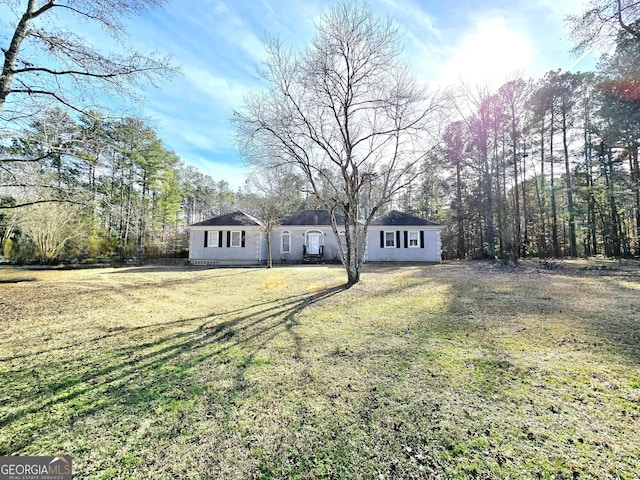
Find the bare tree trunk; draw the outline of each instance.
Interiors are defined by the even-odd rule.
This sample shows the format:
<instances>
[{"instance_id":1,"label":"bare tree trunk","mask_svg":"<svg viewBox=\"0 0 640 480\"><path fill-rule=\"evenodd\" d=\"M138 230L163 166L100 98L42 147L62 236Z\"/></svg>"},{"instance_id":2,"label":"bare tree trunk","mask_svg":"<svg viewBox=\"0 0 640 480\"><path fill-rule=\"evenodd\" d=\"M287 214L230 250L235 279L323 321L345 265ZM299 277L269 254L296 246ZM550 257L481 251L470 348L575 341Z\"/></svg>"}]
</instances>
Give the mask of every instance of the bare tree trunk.
<instances>
[{"instance_id":1,"label":"bare tree trunk","mask_svg":"<svg viewBox=\"0 0 640 480\"><path fill-rule=\"evenodd\" d=\"M547 255L547 243L546 220L547 211L545 207L544 188L544 164L545 160L544 151L544 134L545 130L544 125L544 117L543 115L540 133L541 136L540 141L540 161L541 167L540 182L539 186L536 176L535 178L535 164L534 167L534 175L538 207L540 216L541 226L541 233L538 242L538 256L545 258Z\"/></svg>"},{"instance_id":2,"label":"bare tree trunk","mask_svg":"<svg viewBox=\"0 0 640 480\"><path fill-rule=\"evenodd\" d=\"M550 137L550 174L551 196L552 218L552 234L553 254L556 258L561 256L561 254L558 239L558 233L557 212L555 192L554 163L553 137L554 135L554 114L552 106L551 114Z\"/></svg>"},{"instance_id":3,"label":"bare tree trunk","mask_svg":"<svg viewBox=\"0 0 640 480\"><path fill-rule=\"evenodd\" d=\"M269 269L273 267L272 256L272 228L265 229L267 253L266 251L267 259L267 268L270 268Z\"/></svg>"},{"instance_id":4,"label":"bare tree trunk","mask_svg":"<svg viewBox=\"0 0 640 480\"><path fill-rule=\"evenodd\" d=\"M621 247L621 230L619 214L614 192L613 179L613 154L611 148L607 146L606 151L606 168L607 168L605 176L609 203L610 214L609 229L610 247L611 255L617 258L621 258L622 254Z\"/></svg>"},{"instance_id":5,"label":"bare tree trunk","mask_svg":"<svg viewBox=\"0 0 640 480\"><path fill-rule=\"evenodd\" d=\"M577 251L576 230L573 197L572 184L569 153L568 148L567 133L568 127L566 122L567 114L563 105L562 117L562 128L563 144L565 167L565 180L567 189L567 193L569 229L570 256L574 258L577 257ZM563 104L565 100L563 98Z\"/></svg>"},{"instance_id":6,"label":"bare tree trunk","mask_svg":"<svg viewBox=\"0 0 640 480\"><path fill-rule=\"evenodd\" d=\"M362 242L360 238L362 234L359 230L356 218L345 218L345 236L349 231L350 241L347 241L347 246L345 267L348 279L347 285L350 286L354 285L359 282L362 262L360 258L361 254L360 249L360 245Z\"/></svg>"},{"instance_id":7,"label":"bare tree trunk","mask_svg":"<svg viewBox=\"0 0 640 480\"><path fill-rule=\"evenodd\" d=\"M492 151L493 167L492 169L495 173L496 189L495 206L494 210L497 218L499 249L499 257L504 259L506 242L505 239L506 230L505 225L505 219L507 207L506 192L506 174L503 162L498 161L499 158L504 158L504 142L502 145L502 155L498 156L498 128L496 124L494 128L493 153Z\"/></svg>"},{"instance_id":8,"label":"bare tree trunk","mask_svg":"<svg viewBox=\"0 0 640 480\"><path fill-rule=\"evenodd\" d=\"M518 155L517 154L517 133L515 119L515 112L512 112L511 136L513 155L513 168L514 190L514 244L511 250L511 259L514 263L518 261L518 257L522 243L521 232L520 198L519 191Z\"/></svg>"},{"instance_id":9,"label":"bare tree trunk","mask_svg":"<svg viewBox=\"0 0 640 480\"><path fill-rule=\"evenodd\" d=\"M585 150L584 150L587 181L588 198L587 199L587 215L588 231L586 243L588 247L585 253L588 255L597 255L596 209L595 198L593 190L594 188L591 138L591 130L589 110L589 106L587 101L585 101L585 119L584 138Z\"/></svg>"},{"instance_id":10,"label":"bare tree trunk","mask_svg":"<svg viewBox=\"0 0 640 480\"><path fill-rule=\"evenodd\" d=\"M2 111L5 102L10 92L14 76L14 71L18 57L19 50L28 32L28 25L36 16L53 7L54 1L48 2L38 10L36 12L36 0L29 0L25 12L20 19L14 31L9 47L5 52L2 73L0 77L0 111Z\"/></svg>"},{"instance_id":11,"label":"bare tree trunk","mask_svg":"<svg viewBox=\"0 0 640 480\"><path fill-rule=\"evenodd\" d=\"M486 131L484 125L486 125L485 119L482 119L483 129L479 139L480 158L483 171L483 184L485 203L483 210L484 230L484 239L482 243L487 242L487 254L491 259L495 258L496 253L495 244L494 212L493 197L493 189L492 172L489 165L487 138Z\"/></svg>"},{"instance_id":12,"label":"bare tree trunk","mask_svg":"<svg viewBox=\"0 0 640 480\"><path fill-rule=\"evenodd\" d=\"M140 257L144 254L144 247L146 232L147 206L148 187L147 184L147 172L145 171L142 178L142 188L140 204L138 215L138 227L135 245L135 256Z\"/></svg>"},{"instance_id":13,"label":"bare tree trunk","mask_svg":"<svg viewBox=\"0 0 640 480\"><path fill-rule=\"evenodd\" d=\"M526 152L526 146L524 144L523 149L521 171L522 192L523 206L524 229L523 242L520 254L522 257L526 257L529 246L529 232L528 228L529 224L527 205L526 184L526 158L529 156Z\"/></svg>"},{"instance_id":14,"label":"bare tree trunk","mask_svg":"<svg viewBox=\"0 0 640 480\"><path fill-rule=\"evenodd\" d=\"M459 160L456 164L456 206L457 228L457 247L458 253L457 257L460 259L465 259L465 242L464 219L462 204L462 188L461 167L461 163Z\"/></svg>"},{"instance_id":15,"label":"bare tree trunk","mask_svg":"<svg viewBox=\"0 0 640 480\"><path fill-rule=\"evenodd\" d=\"M635 254L640 256L640 165L638 157L638 145L634 140L631 151L631 163L632 161L631 170L635 193L635 221L636 225L635 236Z\"/></svg>"}]
</instances>

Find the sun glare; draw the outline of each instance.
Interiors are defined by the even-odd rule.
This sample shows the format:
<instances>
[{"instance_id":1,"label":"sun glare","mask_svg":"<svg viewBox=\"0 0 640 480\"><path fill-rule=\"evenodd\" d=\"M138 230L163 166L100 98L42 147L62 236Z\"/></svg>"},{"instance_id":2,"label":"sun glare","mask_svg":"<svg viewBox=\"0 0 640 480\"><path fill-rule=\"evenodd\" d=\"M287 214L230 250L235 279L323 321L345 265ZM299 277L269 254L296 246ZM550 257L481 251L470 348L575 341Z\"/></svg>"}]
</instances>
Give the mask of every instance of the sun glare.
<instances>
[{"instance_id":1,"label":"sun glare","mask_svg":"<svg viewBox=\"0 0 640 480\"><path fill-rule=\"evenodd\" d=\"M518 72L525 72L531 63L532 53L532 47L530 41L522 34L509 29L504 19L499 18L484 21L478 25L476 30L464 36L454 50L449 60L445 62L441 76L447 83L457 83L461 81L470 84L481 85L479 84L497 85L501 84Z\"/></svg>"}]
</instances>

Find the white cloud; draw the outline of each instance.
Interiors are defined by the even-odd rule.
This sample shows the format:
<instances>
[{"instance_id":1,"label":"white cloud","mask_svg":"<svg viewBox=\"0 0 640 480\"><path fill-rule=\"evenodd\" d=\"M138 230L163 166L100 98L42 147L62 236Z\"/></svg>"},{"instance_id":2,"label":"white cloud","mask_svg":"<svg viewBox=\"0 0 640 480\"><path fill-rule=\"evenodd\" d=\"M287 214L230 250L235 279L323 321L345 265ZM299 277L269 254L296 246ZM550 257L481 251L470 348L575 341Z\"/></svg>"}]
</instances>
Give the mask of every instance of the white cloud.
<instances>
[{"instance_id":1,"label":"white cloud","mask_svg":"<svg viewBox=\"0 0 640 480\"><path fill-rule=\"evenodd\" d=\"M254 69L264 59L264 48L261 38L270 35L280 36L284 44L296 50L306 48L310 43L321 15L334 4L334 0L211 0L204 2L174 0L139 24L133 33L143 45L167 51L183 66L184 76L161 86L161 90L150 93L154 117L158 118L162 137L186 162L194 164L216 178L228 178L234 187L241 186L245 178L239 154L233 147L232 128L229 121L232 111L241 107L243 95L260 86ZM406 61L420 80L435 81L442 85L457 84L462 80L474 84L490 82L497 87L517 72L530 76L540 76L549 69L568 68L576 59L569 56L563 21L566 14L581 12L585 7L584 0L490 0L486 2L427 2L423 0L369 0L375 15L381 17L390 16L403 34Z\"/></svg>"},{"instance_id":2,"label":"white cloud","mask_svg":"<svg viewBox=\"0 0 640 480\"><path fill-rule=\"evenodd\" d=\"M184 158L183 160L199 169L203 173L210 176L215 179L224 180L228 182L231 189L235 190L244 185L248 175L248 173L242 164L231 164L219 162L205 158L201 156L190 158Z\"/></svg>"},{"instance_id":3,"label":"white cloud","mask_svg":"<svg viewBox=\"0 0 640 480\"><path fill-rule=\"evenodd\" d=\"M203 150L206 149L211 150L215 150L215 143L212 135L194 131L190 129L179 134L179 137L182 142L192 147Z\"/></svg>"},{"instance_id":4,"label":"white cloud","mask_svg":"<svg viewBox=\"0 0 640 480\"><path fill-rule=\"evenodd\" d=\"M409 32L418 32L422 35L426 35L436 37L440 37L440 31L435 27L433 17L422 7L409 0L379 0L384 9L389 11L395 22L403 26Z\"/></svg>"},{"instance_id":5,"label":"white cloud","mask_svg":"<svg viewBox=\"0 0 640 480\"><path fill-rule=\"evenodd\" d=\"M243 96L248 92L248 87L239 83L234 83L229 78L225 78L216 74L211 70L190 65L183 68L185 79L215 102L223 105L229 109L238 109L242 103Z\"/></svg>"}]
</instances>

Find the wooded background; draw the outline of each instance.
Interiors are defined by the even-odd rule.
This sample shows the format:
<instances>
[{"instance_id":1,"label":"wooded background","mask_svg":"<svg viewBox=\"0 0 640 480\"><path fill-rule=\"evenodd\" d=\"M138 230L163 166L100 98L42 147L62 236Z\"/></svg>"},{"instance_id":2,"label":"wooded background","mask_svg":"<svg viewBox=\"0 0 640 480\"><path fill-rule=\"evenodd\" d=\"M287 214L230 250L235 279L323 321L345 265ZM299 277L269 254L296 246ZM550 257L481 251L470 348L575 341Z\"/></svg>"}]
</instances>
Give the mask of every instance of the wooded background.
<instances>
[{"instance_id":1,"label":"wooded background","mask_svg":"<svg viewBox=\"0 0 640 480\"><path fill-rule=\"evenodd\" d=\"M640 168L638 158L640 131L640 48L637 16L638 6L633 2L594 2L601 15L592 16L593 10L570 20L578 51L607 40L615 45L592 72L550 71L539 79L514 78L496 89L463 84L444 92L446 114L428 128L440 132L404 188L387 205L443 224L443 258L500 258L512 261L526 257L570 257L600 255L617 258L640 256ZM70 47L80 45L72 35L46 37L43 31L36 32L53 49L58 48L72 56L66 62L96 67L91 74L46 65L39 69L16 53L30 21L60 5L48 1L37 11L33 2L26 2L26 24L17 24L13 41L4 51L0 149L0 232L2 260L18 263L70 261L111 261L129 256L187 256L187 225L237 209L262 217L266 206L283 198L280 215L320 205L296 172L282 169L266 183L257 181L258 172L240 189L232 189L224 179L203 173L181 161L178 155L166 148L152 127L140 118L116 116L78 101L71 89L55 90L67 75L92 92L93 82L114 82L113 78L161 75L171 71L171 65L154 57L123 70L123 62L116 64ZM90 9L80 15L118 27L117 12L104 10L102 18ZM132 13L159 2L137 1ZM135 91L135 84L115 83L127 92ZM38 96L56 100L38 103Z\"/></svg>"}]
</instances>

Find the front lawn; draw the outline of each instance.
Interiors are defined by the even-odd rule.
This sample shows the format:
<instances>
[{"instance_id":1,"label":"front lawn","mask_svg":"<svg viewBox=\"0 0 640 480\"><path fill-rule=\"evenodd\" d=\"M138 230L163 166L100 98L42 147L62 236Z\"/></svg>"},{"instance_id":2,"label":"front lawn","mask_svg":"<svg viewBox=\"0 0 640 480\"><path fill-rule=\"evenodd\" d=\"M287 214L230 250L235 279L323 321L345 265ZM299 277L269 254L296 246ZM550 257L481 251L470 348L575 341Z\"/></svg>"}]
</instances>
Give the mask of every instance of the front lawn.
<instances>
[{"instance_id":1,"label":"front lawn","mask_svg":"<svg viewBox=\"0 0 640 480\"><path fill-rule=\"evenodd\" d=\"M595 478L640 479L640 266L601 261L501 268L482 263L453 263L423 266L366 266L361 283L345 291L346 276L339 267L318 266L265 269L222 269L150 267L56 271L0 269L0 455L72 455L74 478L218 478L223 479L282 478L406 479L411 478Z\"/></svg>"}]
</instances>

